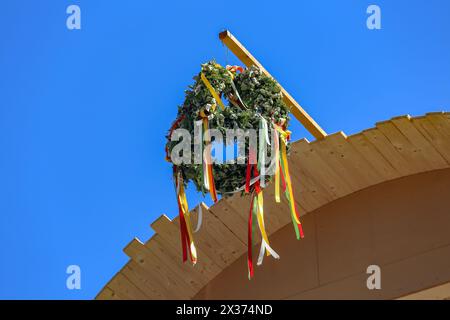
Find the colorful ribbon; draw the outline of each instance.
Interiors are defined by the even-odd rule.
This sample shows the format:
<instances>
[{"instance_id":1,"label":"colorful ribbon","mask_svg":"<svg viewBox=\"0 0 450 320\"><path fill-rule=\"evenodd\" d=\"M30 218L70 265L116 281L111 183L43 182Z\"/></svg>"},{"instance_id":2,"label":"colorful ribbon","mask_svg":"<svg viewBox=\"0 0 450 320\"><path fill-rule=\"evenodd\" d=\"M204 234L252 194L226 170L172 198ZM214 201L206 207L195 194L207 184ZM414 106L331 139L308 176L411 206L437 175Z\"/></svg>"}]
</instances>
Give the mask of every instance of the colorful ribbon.
<instances>
[{"instance_id":1,"label":"colorful ribbon","mask_svg":"<svg viewBox=\"0 0 450 320\"><path fill-rule=\"evenodd\" d=\"M257 265L261 265L263 260L264 254L271 255L276 259L279 259L279 255L271 248L265 227L264 218L264 206L263 193L260 184L261 180L259 179L254 182L254 189L251 202L248 224L248 255L247 257L248 273L249 280L253 275L253 261L252 252L255 224L256 221L261 234L261 247L257 262ZM246 180L246 191L250 189L251 172L253 171L253 175L258 178L259 174L257 166L254 162L255 154L251 149L249 152L249 157L247 165Z\"/></svg>"},{"instance_id":2,"label":"colorful ribbon","mask_svg":"<svg viewBox=\"0 0 450 320\"><path fill-rule=\"evenodd\" d=\"M198 209L197 224L195 230L192 232L196 233L200 230L202 223L203 216L202 209L202 204L200 203L198 207Z\"/></svg>"},{"instance_id":3,"label":"colorful ribbon","mask_svg":"<svg viewBox=\"0 0 450 320\"><path fill-rule=\"evenodd\" d=\"M183 262L187 261L188 252L191 262L195 265L197 261L197 253L192 234L193 234L190 219L190 215L187 201L184 189L184 186L181 174L174 165L174 174L175 184L177 196L177 201L179 209L180 230L181 236L181 240L183 256Z\"/></svg>"},{"instance_id":4,"label":"colorful ribbon","mask_svg":"<svg viewBox=\"0 0 450 320\"><path fill-rule=\"evenodd\" d=\"M256 204L254 201L255 197L253 195L251 198L250 211L249 210L248 226L248 249L247 256L248 276L249 280L253 277L254 273L252 254L252 253L254 234L253 229L254 231L254 223L255 219L252 217L255 215L256 209Z\"/></svg>"},{"instance_id":5,"label":"colorful ribbon","mask_svg":"<svg viewBox=\"0 0 450 320\"><path fill-rule=\"evenodd\" d=\"M260 115L259 130L260 128L259 135L259 146L258 165L258 169L260 173L260 184L261 188L265 188L266 170L266 145L270 145L270 141L268 133L268 127L267 122L264 117Z\"/></svg>"},{"instance_id":6,"label":"colorful ribbon","mask_svg":"<svg viewBox=\"0 0 450 320\"><path fill-rule=\"evenodd\" d=\"M288 166L286 146L287 142L290 138L290 132L286 130L286 131L278 125L274 124L274 128L280 133L281 143L281 149L280 172L283 179L283 190L288 201L291 213L292 220L297 239L304 238L304 235L301 223L299 218L299 214L297 210L293 194L292 184Z\"/></svg>"},{"instance_id":7,"label":"colorful ribbon","mask_svg":"<svg viewBox=\"0 0 450 320\"><path fill-rule=\"evenodd\" d=\"M238 71L240 71L242 73L244 71L243 67L235 65L234 66L228 65L227 64L226 69L229 71L235 73Z\"/></svg>"},{"instance_id":8,"label":"colorful ribbon","mask_svg":"<svg viewBox=\"0 0 450 320\"><path fill-rule=\"evenodd\" d=\"M238 100L241 104L241 106L246 107L244 108L249 109L246 104L245 104L241 98L239 93L234 83L235 74L238 70L241 72L245 71L244 70L242 67L238 66L232 66L228 65L227 64L226 69L231 78L231 85L235 95ZM240 105L235 104L232 100L229 101L238 106Z\"/></svg>"},{"instance_id":9,"label":"colorful ribbon","mask_svg":"<svg viewBox=\"0 0 450 320\"><path fill-rule=\"evenodd\" d=\"M273 130L274 142L274 157L275 167L274 171L275 181L275 200L278 204L279 203L281 202L280 197L280 166L279 145L279 137L278 130Z\"/></svg>"},{"instance_id":10,"label":"colorful ribbon","mask_svg":"<svg viewBox=\"0 0 450 320\"><path fill-rule=\"evenodd\" d=\"M202 71L201 75L201 79L213 97L219 105L223 111L225 108L225 107L220 97L215 90L209 81L206 77Z\"/></svg>"},{"instance_id":11,"label":"colorful ribbon","mask_svg":"<svg viewBox=\"0 0 450 320\"><path fill-rule=\"evenodd\" d=\"M203 125L205 133L205 148L203 152L203 159L202 163L203 167L204 185L207 190L209 190L212 199L214 203L218 201L215 185L213 173L213 162L211 156L211 148L212 150L211 138L209 134L209 122L208 117L203 117Z\"/></svg>"},{"instance_id":12,"label":"colorful ribbon","mask_svg":"<svg viewBox=\"0 0 450 320\"><path fill-rule=\"evenodd\" d=\"M273 256L276 260L281 257L271 248L266 230L265 231L263 190L265 186L266 170L266 160L265 147L270 144L267 121L261 115L259 124L260 132L258 150L249 150L245 181L243 188L248 195L252 191L248 222L248 251L247 255L248 275L250 280L254 274L253 257L254 233L257 226L261 235L261 245L256 265L262 264L264 255ZM287 144L290 139L290 131L284 129L284 123L277 124L273 123L273 156L274 160L268 170L274 166L275 190L275 202L280 203L280 184L289 205L292 222L298 239L305 237L303 231L293 194L292 184L287 159ZM200 229L202 222L202 205L199 204L197 225L194 231L192 230L190 216L181 174L174 165L174 175L179 211L181 240L183 253L183 263L187 260L188 254L193 265L197 262L197 253L192 234ZM199 112L205 133L205 146L202 159L202 178L205 189L209 191L213 201L217 203L217 194L214 181L211 151L212 147L209 131L209 121L212 117L210 113L203 109ZM226 109L222 100L202 71L200 75L201 79L221 109ZM236 71L243 72L243 68L238 66L227 66L226 68L232 79L231 83L236 97L243 107L248 108L242 100L233 82ZM169 131L169 136L185 117L181 116L173 124ZM166 150L166 159L170 161L167 148ZM216 107L215 103L211 108L214 112ZM258 159L255 158L258 151Z\"/></svg>"}]
</instances>

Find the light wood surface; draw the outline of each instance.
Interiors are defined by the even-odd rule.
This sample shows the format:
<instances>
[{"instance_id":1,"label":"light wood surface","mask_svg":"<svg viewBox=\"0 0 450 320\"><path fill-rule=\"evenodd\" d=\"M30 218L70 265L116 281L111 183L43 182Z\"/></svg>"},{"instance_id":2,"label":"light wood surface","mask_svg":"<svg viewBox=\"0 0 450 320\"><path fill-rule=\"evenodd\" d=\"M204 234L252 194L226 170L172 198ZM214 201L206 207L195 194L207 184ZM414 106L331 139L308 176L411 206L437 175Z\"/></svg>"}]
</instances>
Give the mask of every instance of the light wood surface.
<instances>
[{"instance_id":1,"label":"light wood surface","mask_svg":"<svg viewBox=\"0 0 450 320\"><path fill-rule=\"evenodd\" d=\"M408 116L396 117L391 120L377 123L376 127L350 136L340 132L310 143L305 139L293 143L289 160L296 200L302 216L324 205L365 188L387 181L415 174L449 167L450 153L450 114L446 112L437 112L414 118ZM97 299L190 299L207 283L213 279L240 257L246 253L246 231L250 198L237 195L223 199L209 208L203 204L203 225L199 232L195 234L199 260L196 266L181 263L181 250L178 218L171 220L163 214L150 225L157 233L145 244L135 238L124 250L130 259L126 266L113 277L98 294ZM285 200L279 204L274 201L274 186L269 184L264 192L266 225L269 236L290 223L290 213ZM197 207L192 210L193 224L197 221ZM243 273L247 273L243 265Z\"/></svg>"},{"instance_id":2,"label":"light wood surface","mask_svg":"<svg viewBox=\"0 0 450 320\"><path fill-rule=\"evenodd\" d=\"M321 139L325 137L326 133L314 120L286 90L280 85L280 87L283 97L284 102L291 108L291 112L297 120L299 120L306 129L317 139ZM238 59L248 67L255 65L265 74L273 79L271 75L262 65L228 30L225 31L220 33L219 36L220 40L236 55Z\"/></svg>"}]
</instances>

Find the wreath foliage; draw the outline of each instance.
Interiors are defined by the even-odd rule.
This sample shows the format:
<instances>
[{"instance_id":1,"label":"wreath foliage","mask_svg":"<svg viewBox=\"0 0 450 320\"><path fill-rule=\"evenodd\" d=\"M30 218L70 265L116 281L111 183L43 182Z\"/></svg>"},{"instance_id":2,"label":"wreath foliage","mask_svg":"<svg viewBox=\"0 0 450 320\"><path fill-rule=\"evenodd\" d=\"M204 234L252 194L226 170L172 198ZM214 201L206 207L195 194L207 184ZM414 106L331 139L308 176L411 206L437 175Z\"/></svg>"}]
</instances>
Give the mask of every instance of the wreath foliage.
<instances>
[{"instance_id":1,"label":"wreath foliage","mask_svg":"<svg viewBox=\"0 0 450 320\"><path fill-rule=\"evenodd\" d=\"M289 109L283 101L280 89L275 79L266 76L256 65L245 69L239 73L235 70L230 71L213 61L201 65L201 72L193 78L195 82L186 89L184 103L178 107L177 119L172 127L187 129L194 137L194 122L200 120L202 111L210 116L209 128L220 130L225 138L225 129L253 129L257 130L259 126L260 116L264 117L268 123L282 123L284 128L287 128L289 120ZM220 164L214 163L213 167L215 186L218 193L224 195L237 191L245 182L245 174L246 166L242 164ZM181 171L185 183L192 181L198 190L205 194L202 178L202 164L178 164L177 169ZM229 102L223 111L220 107L214 108L217 102L201 79L202 72L219 96ZM169 155L178 141L170 141L170 132L167 139L166 149ZM247 162L248 152L248 142L246 142L245 164ZM192 138L192 151L194 142Z\"/></svg>"}]
</instances>

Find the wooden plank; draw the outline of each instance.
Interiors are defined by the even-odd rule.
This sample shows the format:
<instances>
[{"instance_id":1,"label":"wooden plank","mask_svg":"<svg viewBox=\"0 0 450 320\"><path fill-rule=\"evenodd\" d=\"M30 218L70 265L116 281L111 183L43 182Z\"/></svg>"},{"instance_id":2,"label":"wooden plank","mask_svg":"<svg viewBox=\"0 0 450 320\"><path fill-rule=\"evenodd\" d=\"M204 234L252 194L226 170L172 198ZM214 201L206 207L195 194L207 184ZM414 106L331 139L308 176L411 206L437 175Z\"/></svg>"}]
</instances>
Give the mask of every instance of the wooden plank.
<instances>
[{"instance_id":1,"label":"wooden plank","mask_svg":"<svg viewBox=\"0 0 450 320\"><path fill-rule=\"evenodd\" d=\"M209 208L210 213L214 214L217 218L233 232L243 243L247 243L247 221L235 210L229 205L225 198L222 199Z\"/></svg>"},{"instance_id":2,"label":"wooden plank","mask_svg":"<svg viewBox=\"0 0 450 320\"><path fill-rule=\"evenodd\" d=\"M108 285L115 292L119 292L120 296L127 300L145 300L149 298L138 288L132 283L119 271L113 278Z\"/></svg>"},{"instance_id":3,"label":"wooden plank","mask_svg":"<svg viewBox=\"0 0 450 320\"><path fill-rule=\"evenodd\" d=\"M376 147L377 149L392 166L399 172L401 176L409 175L410 174L415 173L415 169L411 168L408 162L397 150L378 128L370 128L372 129L363 130L362 133L372 145Z\"/></svg>"},{"instance_id":4,"label":"wooden plank","mask_svg":"<svg viewBox=\"0 0 450 320\"><path fill-rule=\"evenodd\" d=\"M139 265L150 273L161 279L164 287L173 292L174 297L185 299L191 298L196 292L193 287L188 285L183 278L179 278L181 277L169 267L164 264L159 257L150 252L139 240L135 238L125 247L124 252Z\"/></svg>"},{"instance_id":5,"label":"wooden plank","mask_svg":"<svg viewBox=\"0 0 450 320\"><path fill-rule=\"evenodd\" d=\"M289 162L290 174L292 182L292 186L294 195L296 201L305 213L313 210L317 208L327 201L325 197L326 197L325 192L318 192L321 188L314 180L310 178L306 172L302 169L303 165L297 157L289 157Z\"/></svg>"},{"instance_id":6,"label":"wooden plank","mask_svg":"<svg viewBox=\"0 0 450 320\"><path fill-rule=\"evenodd\" d=\"M384 121L382 122L378 122L376 126L385 136L396 149L400 153L402 154L403 158L407 160L408 166L412 168L414 173L426 171L431 169L431 164L428 162L427 157L422 151L411 143L397 128L392 121Z\"/></svg>"},{"instance_id":7,"label":"wooden plank","mask_svg":"<svg viewBox=\"0 0 450 320\"><path fill-rule=\"evenodd\" d=\"M391 120L397 128L411 143L413 145L423 154L426 155L426 162L430 165L430 169L441 169L447 167L447 161L443 157L424 135L422 135L412 123L409 115L404 116L396 117Z\"/></svg>"},{"instance_id":8,"label":"wooden plank","mask_svg":"<svg viewBox=\"0 0 450 320\"><path fill-rule=\"evenodd\" d=\"M450 114L441 112L411 119L407 116L393 118L391 121L378 123L376 127L346 138L342 133L329 136L323 140L310 143L305 139L292 144L289 160L296 202L302 215L321 205L365 187L379 180L383 181L418 172L447 167L450 162ZM152 228L158 233L145 245L135 239L124 250L131 259L125 267L99 292L96 299L191 299L205 284L233 262L246 251L247 234L247 222L250 203L248 195L244 197L236 194L231 197L222 199L211 208L204 207L204 222L200 232L194 235L199 255L199 262L195 267L181 263L181 253L179 224L178 217L172 221L163 215L152 223ZM274 202L274 184L268 184L264 192L266 225L269 236L290 222L289 209L283 195L281 205ZM194 228L198 214L196 208L192 213L192 221ZM261 239L256 232L257 242Z\"/></svg>"},{"instance_id":9,"label":"wooden plank","mask_svg":"<svg viewBox=\"0 0 450 320\"><path fill-rule=\"evenodd\" d=\"M290 156L292 163L291 167L294 169L291 173L295 179L294 185L296 185L299 183L301 188L304 188L305 195L305 199L308 203L307 208L308 212L314 210L326 203L333 200L334 196L328 191L326 187L320 184L314 177L310 175L310 172L306 170L305 166L302 162L301 156L296 158ZM294 192L297 187L294 186ZM299 201L303 201L301 198Z\"/></svg>"},{"instance_id":10,"label":"wooden plank","mask_svg":"<svg viewBox=\"0 0 450 320\"><path fill-rule=\"evenodd\" d=\"M173 248L178 255L180 263L182 258L182 251L180 235L179 222L177 216L172 222L166 215L162 215L150 225L165 241L169 245ZM200 270L208 269L213 274L217 273L221 268L218 264L213 261L214 254L213 250L209 247L198 246L196 242L196 244L199 261L197 264ZM194 235L194 240L196 239L196 235ZM195 224L196 220L193 221Z\"/></svg>"},{"instance_id":11,"label":"wooden plank","mask_svg":"<svg viewBox=\"0 0 450 320\"><path fill-rule=\"evenodd\" d=\"M282 93L284 102L291 108L291 111L295 118L300 121L305 128L317 139L321 139L327 136L325 132L313 119L292 97L281 85L279 85ZM250 53L228 30L220 33L218 38L248 67L254 65L256 66L269 77L273 78L268 72Z\"/></svg>"},{"instance_id":12,"label":"wooden plank","mask_svg":"<svg viewBox=\"0 0 450 320\"><path fill-rule=\"evenodd\" d=\"M416 117L410 120L413 124L422 135L435 147L442 156L446 159L447 163L450 163L450 139L444 135L431 123L427 117L423 116L424 117Z\"/></svg>"},{"instance_id":13,"label":"wooden plank","mask_svg":"<svg viewBox=\"0 0 450 320\"><path fill-rule=\"evenodd\" d=\"M144 279L138 276L128 265L124 266L120 272L122 274L133 284L145 294L148 299L164 299L164 298L161 293L156 290L155 287L148 286L146 282L143 281Z\"/></svg>"},{"instance_id":14,"label":"wooden plank","mask_svg":"<svg viewBox=\"0 0 450 320\"><path fill-rule=\"evenodd\" d=\"M248 222L248 217L250 209L251 199L250 195L241 196L240 194L236 194L226 199L227 202L234 210L240 214L243 219ZM280 222L279 218L269 213L264 215L266 231L269 235L283 226ZM263 193L264 203L264 207L267 208L267 202L268 198L266 196L266 192Z\"/></svg>"},{"instance_id":15,"label":"wooden plank","mask_svg":"<svg viewBox=\"0 0 450 320\"><path fill-rule=\"evenodd\" d=\"M448 112L432 112L426 114L427 119L436 127L438 131L440 131L442 135L448 138L450 138L450 116Z\"/></svg>"},{"instance_id":16,"label":"wooden plank","mask_svg":"<svg viewBox=\"0 0 450 320\"><path fill-rule=\"evenodd\" d=\"M285 200L284 202L281 194L282 202L278 204L274 200L274 192L272 184L268 184L264 191L264 201L266 222L266 226L270 225L268 232L270 236L269 230L274 232L274 231L283 226L290 221L289 209ZM244 221L243 213L248 214L249 209L241 207L239 212L229 204L229 199L223 199L209 208L220 220L225 211L225 216L230 216L226 219L234 218L233 225L228 226L233 230L239 230L239 236L236 232L236 234L246 246L247 242L248 234L248 215ZM214 213L218 211L218 215ZM270 223L269 221L268 217L270 217Z\"/></svg>"},{"instance_id":17,"label":"wooden plank","mask_svg":"<svg viewBox=\"0 0 450 320\"><path fill-rule=\"evenodd\" d=\"M353 190L350 185L339 176L330 166L327 161L322 158L317 151L318 145L314 145L310 143L305 139L303 139L292 144L291 153L290 157L295 159L297 157L299 158L294 161L302 164L303 170L307 172L309 176L317 182L317 185L321 185L327 193L329 199L336 199L349 193ZM294 167L292 171L297 170Z\"/></svg>"},{"instance_id":18,"label":"wooden plank","mask_svg":"<svg viewBox=\"0 0 450 320\"><path fill-rule=\"evenodd\" d=\"M180 241L180 232L177 228L175 224L173 224L171 219L164 214L163 214L151 223L151 227L154 231L162 236L167 240L174 244L172 245L177 248L181 248Z\"/></svg>"},{"instance_id":19,"label":"wooden plank","mask_svg":"<svg viewBox=\"0 0 450 320\"><path fill-rule=\"evenodd\" d=\"M356 170L352 170L351 165L340 151L337 146L335 139L332 139L333 136L339 135L343 135L343 132L330 135L325 139L318 141L310 143L311 146L317 153L329 166L341 180L346 182L351 188L351 192L361 189L368 182L366 178L357 171Z\"/></svg>"},{"instance_id":20,"label":"wooden plank","mask_svg":"<svg viewBox=\"0 0 450 320\"><path fill-rule=\"evenodd\" d=\"M247 222L250 208L250 202L251 200L249 195L245 195L243 196L239 193L231 196L227 197L224 199L231 208L242 217L243 220Z\"/></svg>"},{"instance_id":21,"label":"wooden plank","mask_svg":"<svg viewBox=\"0 0 450 320\"><path fill-rule=\"evenodd\" d=\"M110 288L111 287L106 286L101 290L95 298L97 300L120 300L123 299Z\"/></svg>"},{"instance_id":22,"label":"wooden plank","mask_svg":"<svg viewBox=\"0 0 450 320\"><path fill-rule=\"evenodd\" d=\"M271 223L270 227L267 231L269 236L283 227L287 224L291 222L291 219L289 205L280 187L280 198L281 202L277 203L275 200L275 196L274 183L269 183L264 190L264 215L268 222L266 223ZM297 203L298 198L295 198L297 207L299 214L305 212L304 207L299 203ZM294 197L296 196L295 192L299 190L297 181L293 181ZM272 218L269 221L268 217Z\"/></svg>"},{"instance_id":23,"label":"wooden plank","mask_svg":"<svg viewBox=\"0 0 450 320\"><path fill-rule=\"evenodd\" d=\"M162 262L169 268L173 268L171 269L190 286L192 286L195 290L199 290L211 279L219 273L219 268L213 272L204 267L204 264L197 263L194 267L190 262L183 263L181 257L179 250L175 250L163 240L159 234L155 234L148 242L144 244L147 249L155 255L159 257Z\"/></svg>"},{"instance_id":24,"label":"wooden plank","mask_svg":"<svg viewBox=\"0 0 450 320\"><path fill-rule=\"evenodd\" d=\"M194 239L197 247L208 254L212 261L222 269L229 265L243 253L246 251L246 245L227 228L215 215L210 212L208 207L202 203L203 217L202 227L198 232L194 234ZM191 216L197 217L198 207L191 211ZM175 223L179 224L178 219L173 219ZM196 227L194 223L192 227ZM200 254L198 259L201 259Z\"/></svg>"},{"instance_id":25,"label":"wooden plank","mask_svg":"<svg viewBox=\"0 0 450 320\"><path fill-rule=\"evenodd\" d=\"M385 180L391 180L399 177L401 175L384 156L383 154L379 152L375 146L371 144L369 140L362 133L358 133L350 136L346 140L370 163L375 170L377 174Z\"/></svg>"},{"instance_id":26,"label":"wooden plank","mask_svg":"<svg viewBox=\"0 0 450 320\"><path fill-rule=\"evenodd\" d=\"M364 272L339 279L339 280L324 284L311 290L301 292L286 298L296 300L325 299L397 299L411 292L416 292L424 289L424 285L431 286L436 286L448 282L450 278L450 246L446 246L427 251L417 255L413 256L384 265L380 265L382 272L382 290L368 290L366 284L368 275Z\"/></svg>"},{"instance_id":27,"label":"wooden plank","mask_svg":"<svg viewBox=\"0 0 450 320\"><path fill-rule=\"evenodd\" d=\"M333 146L336 153L337 159L340 159L342 164L346 169L349 175L355 176L358 181L362 183L364 187L376 184L382 181L382 179L378 173L377 175L375 168L348 142L347 137L344 133L340 132L339 133L331 135L327 138Z\"/></svg>"},{"instance_id":28,"label":"wooden plank","mask_svg":"<svg viewBox=\"0 0 450 320\"><path fill-rule=\"evenodd\" d=\"M127 278L148 295L152 297L152 299L174 299L174 293L167 290L167 289L156 276L155 274L149 272L143 268L134 260L130 260L124 268L122 269L122 273L127 276Z\"/></svg>"},{"instance_id":29,"label":"wooden plank","mask_svg":"<svg viewBox=\"0 0 450 320\"><path fill-rule=\"evenodd\" d=\"M399 300L450 300L450 282L447 282L447 283L430 288L404 296L403 296L397 299Z\"/></svg>"},{"instance_id":30,"label":"wooden plank","mask_svg":"<svg viewBox=\"0 0 450 320\"><path fill-rule=\"evenodd\" d=\"M232 209L234 213L241 217L241 218L245 223L246 228L248 228L248 219L249 215L250 205L250 199L249 195L240 196L242 194L238 193L231 196L229 196L220 200L226 202L228 207ZM254 243L257 244L261 240L259 232L254 232L255 238ZM246 246L247 244L248 238L246 237L244 242ZM267 224L267 218L266 220L266 226ZM271 232L267 231L269 234Z\"/></svg>"}]
</instances>

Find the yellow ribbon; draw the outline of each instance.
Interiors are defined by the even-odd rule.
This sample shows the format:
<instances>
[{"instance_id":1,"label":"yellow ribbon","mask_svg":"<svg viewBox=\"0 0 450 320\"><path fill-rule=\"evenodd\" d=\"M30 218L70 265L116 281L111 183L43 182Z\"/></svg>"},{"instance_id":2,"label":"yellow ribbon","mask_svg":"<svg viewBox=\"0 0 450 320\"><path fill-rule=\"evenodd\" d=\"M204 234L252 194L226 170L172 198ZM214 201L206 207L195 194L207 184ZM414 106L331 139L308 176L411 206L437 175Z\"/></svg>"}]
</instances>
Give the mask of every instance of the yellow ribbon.
<instances>
[{"instance_id":1,"label":"yellow ribbon","mask_svg":"<svg viewBox=\"0 0 450 320\"><path fill-rule=\"evenodd\" d=\"M210 92L221 108L223 111L225 108L225 107L221 99L209 81L206 77L203 72L201 74L201 78L203 82Z\"/></svg>"},{"instance_id":2,"label":"yellow ribbon","mask_svg":"<svg viewBox=\"0 0 450 320\"><path fill-rule=\"evenodd\" d=\"M268 237L265 228L264 218L263 205L263 194L264 193L260 192L257 195L257 209L258 207L257 214L257 218L258 224L261 234L262 237L268 246L270 247L270 245ZM268 250L267 249L266 254L268 256L270 255L270 251Z\"/></svg>"},{"instance_id":3,"label":"yellow ribbon","mask_svg":"<svg viewBox=\"0 0 450 320\"><path fill-rule=\"evenodd\" d=\"M300 222L295 212L296 212L295 207L293 195L291 179L288 166L286 146L287 140L291 132L287 130L283 130L280 126L274 125L275 129L280 133L282 142L281 143L281 160L285 169L285 178L286 186L288 190L289 198L289 203L291 211L291 214L297 224L300 224Z\"/></svg>"},{"instance_id":4,"label":"yellow ribbon","mask_svg":"<svg viewBox=\"0 0 450 320\"><path fill-rule=\"evenodd\" d=\"M280 203L280 177L279 150L279 137L278 132L276 129L274 132L275 139L273 140L275 141L274 146L274 150L275 156L274 154L275 162L275 199L277 203Z\"/></svg>"},{"instance_id":5,"label":"yellow ribbon","mask_svg":"<svg viewBox=\"0 0 450 320\"><path fill-rule=\"evenodd\" d=\"M205 148L203 155L203 165L204 181L204 185L207 190L209 190L210 186L209 185L210 180L209 175L209 171L207 166L208 156L210 154L208 149L209 145L208 144ZM207 117L203 117L203 126L205 133L205 138L206 144L210 142L208 121Z\"/></svg>"},{"instance_id":6,"label":"yellow ribbon","mask_svg":"<svg viewBox=\"0 0 450 320\"><path fill-rule=\"evenodd\" d=\"M185 192L183 183L179 177L177 184L179 189L178 193L178 197L181 205L181 209L183 212L185 220L190 241L190 247L192 259L192 263L196 265L197 259L197 253L193 238L193 234L191 224L190 218L190 214L188 209L188 205Z\"/></svg>"},{"instance_id":7,"label":"yellow ribbon","mask_svg":"<svg viewBox=\"0 0 450 320\"><path fill-rule=\"evenodd\" d=\"M205 133L205 140L206 144L205 149L203 153L203 165L204 185L206 189L210 191L211 197L214 202L217 202L217 192L215 187L213 175L213 171L211 153L211 149L212 147L211 142L211 138L209 134L209 126L208 117L203 117L203 125Z\"/></svg>"},{"instance_id":8,"label":"yellow ribbon","mask_svg":"<svg viewBox=\"0 0 450 320\"><path fill-rule=\"evenodd\" d=\"M281 145L282 157L283 165L285 169L285 174L286 186L288 189L289 196L289 200L291 211L291 213L294 219L297 224L301 224L295 212L294 200L293 196L292 185L288 167L287 155L286 148L286 144L284 140L283 140Z\"/></svg>"}]
</instances>

